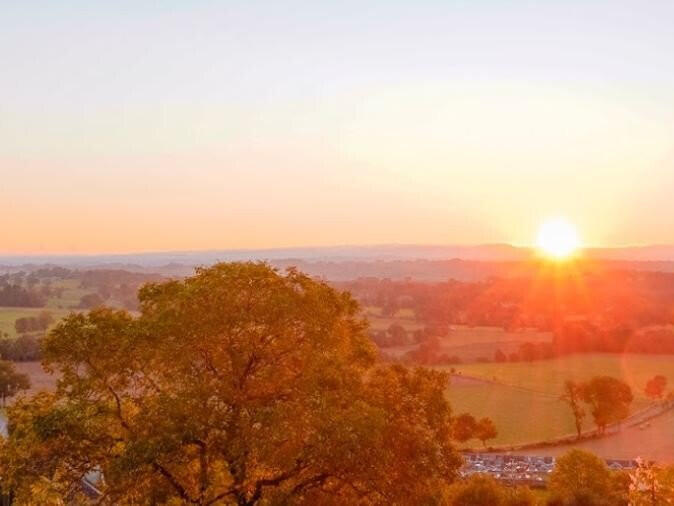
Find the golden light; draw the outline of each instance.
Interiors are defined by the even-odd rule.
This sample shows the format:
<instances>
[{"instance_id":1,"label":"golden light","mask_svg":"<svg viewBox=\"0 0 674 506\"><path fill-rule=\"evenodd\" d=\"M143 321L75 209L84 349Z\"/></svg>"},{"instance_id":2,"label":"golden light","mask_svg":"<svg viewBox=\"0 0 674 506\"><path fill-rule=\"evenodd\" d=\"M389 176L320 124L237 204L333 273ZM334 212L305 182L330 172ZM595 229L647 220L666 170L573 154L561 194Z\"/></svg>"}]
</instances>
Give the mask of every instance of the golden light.
<instances>
[{"instance_id":1,"label":"golden light","mask_svg":"<svg viewBox=\"0 0 674 506\"><path fill-rule=\"evenodd\" d=\"M580 241L575 226L563 218L556 218L545 221L540 227L537 240L537 247L546 255L558 259L565 259L575 254L580 247Z\"/></svg>"}]
</instances>

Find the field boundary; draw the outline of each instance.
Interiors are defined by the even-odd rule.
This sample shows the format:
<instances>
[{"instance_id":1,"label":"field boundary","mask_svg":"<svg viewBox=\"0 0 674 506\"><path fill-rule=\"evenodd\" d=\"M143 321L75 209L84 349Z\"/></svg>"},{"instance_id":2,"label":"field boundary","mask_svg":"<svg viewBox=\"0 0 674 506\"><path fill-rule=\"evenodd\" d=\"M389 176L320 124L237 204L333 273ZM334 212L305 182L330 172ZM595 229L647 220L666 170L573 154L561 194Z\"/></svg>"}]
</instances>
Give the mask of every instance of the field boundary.
<instances>
[{"instance_id":1,"label":"field boundary","mask_svg":"<svg viewBox=\"0 0 674 506\"><path fill-rule=\"evenodd\" d=\"M532 393L556 400L559 400L559 396L545 392L518 385L511 384L501 381L468 374L451 373L450 378L452 377L468 379L484 383L495 385L503 386L525 392ZM450 386L451 384L451 378L450 380Z\"/></svg>"},{"instance_id":2,"label":"field boundary","mask_svg":"<svg viewBox=\"0 0 674 506\"><path fill-rule=\"evenodd\" d=\"M557 447L589 440L609 438L620 433L622 427L635 427L645 422L659 417L673 410L674 410L674 403L665 403L661 404L653 404L632 414L620 422L609 425L603 434L600 435L597 428L582 432L580 437L573 433L549 440L521 444L519 445L504 445L493 447L489 447L488 451L497 453L528 450L542 448ZM473 451L473 449L465 450L466 451Z\"/></svg>"}]
</instances>

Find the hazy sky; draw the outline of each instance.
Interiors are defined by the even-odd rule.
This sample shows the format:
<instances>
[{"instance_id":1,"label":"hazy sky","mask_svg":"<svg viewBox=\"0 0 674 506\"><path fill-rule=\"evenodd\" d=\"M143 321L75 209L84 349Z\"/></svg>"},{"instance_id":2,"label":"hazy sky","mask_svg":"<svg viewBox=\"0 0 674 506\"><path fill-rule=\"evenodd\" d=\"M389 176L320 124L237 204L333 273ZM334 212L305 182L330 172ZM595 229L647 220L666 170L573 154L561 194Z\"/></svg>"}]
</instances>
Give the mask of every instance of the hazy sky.
<instances>
[{"instance_id":1,"label":"hazy sky","mask_svg":"<svg viewBox=\"0 0 674 506\"><path fill-rule=\"evenodd\" d=\"M508 1L223 1L34 1L0 2L0 252L93 252L379 243L533 243L539 223L548 216L563 215L577 224L584 243L595 245L674 243L674 2Z\"/></svg>"}]
</instances>

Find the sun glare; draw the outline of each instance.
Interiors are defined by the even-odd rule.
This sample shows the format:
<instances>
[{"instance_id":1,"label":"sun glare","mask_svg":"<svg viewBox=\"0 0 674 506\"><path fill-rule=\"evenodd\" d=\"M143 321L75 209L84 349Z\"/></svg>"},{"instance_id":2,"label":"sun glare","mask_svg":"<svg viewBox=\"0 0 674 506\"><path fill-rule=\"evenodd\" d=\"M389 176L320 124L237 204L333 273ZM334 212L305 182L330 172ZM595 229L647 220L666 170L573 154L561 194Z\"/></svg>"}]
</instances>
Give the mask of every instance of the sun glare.
<instances>
[{"instance_id":1,"label":"sun glare","mask_svg":"<svg viewBox=\"0 0 674 506\"><path fill-rule=\"evenodd\" d=\"M563 218L557 218L548 220L542 224L539 230L537 241L538 248L547 256L557 259L564 259L568 258L576 253L580 246L580 241L575 226Z\"/></svg>"}]
</instances>

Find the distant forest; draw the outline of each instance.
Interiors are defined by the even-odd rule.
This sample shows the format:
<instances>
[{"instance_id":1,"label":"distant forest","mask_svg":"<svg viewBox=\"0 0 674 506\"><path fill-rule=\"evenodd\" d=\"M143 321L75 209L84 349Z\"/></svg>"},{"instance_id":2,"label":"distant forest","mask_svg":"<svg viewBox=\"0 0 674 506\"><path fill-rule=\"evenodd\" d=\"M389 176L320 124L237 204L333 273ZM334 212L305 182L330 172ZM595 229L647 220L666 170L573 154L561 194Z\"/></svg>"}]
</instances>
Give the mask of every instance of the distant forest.
<instances>
[{"instance_id":1,"label":"distant forest","mask_svg":"<svg viewBox=\"0 0 674 506\"><path fill-rule=\"evenodd\" d=\"M350 291L363 305L380 308L383 317L392 317L401 310L409 310L425 328L405 337L405 341L391 344L411 344L446 335L448 325L501 327L505 330L534 329L553 332L553 342L550 346L534 345L526 354L539 358L565 353L598 351L605 352L674 353L674 273L594 269L560 269L541 269L534 275L509 278L494 278L473 282L451 280L439 283L368 278L336 284L342 289Z\"/></svg>"}]
</instances>

